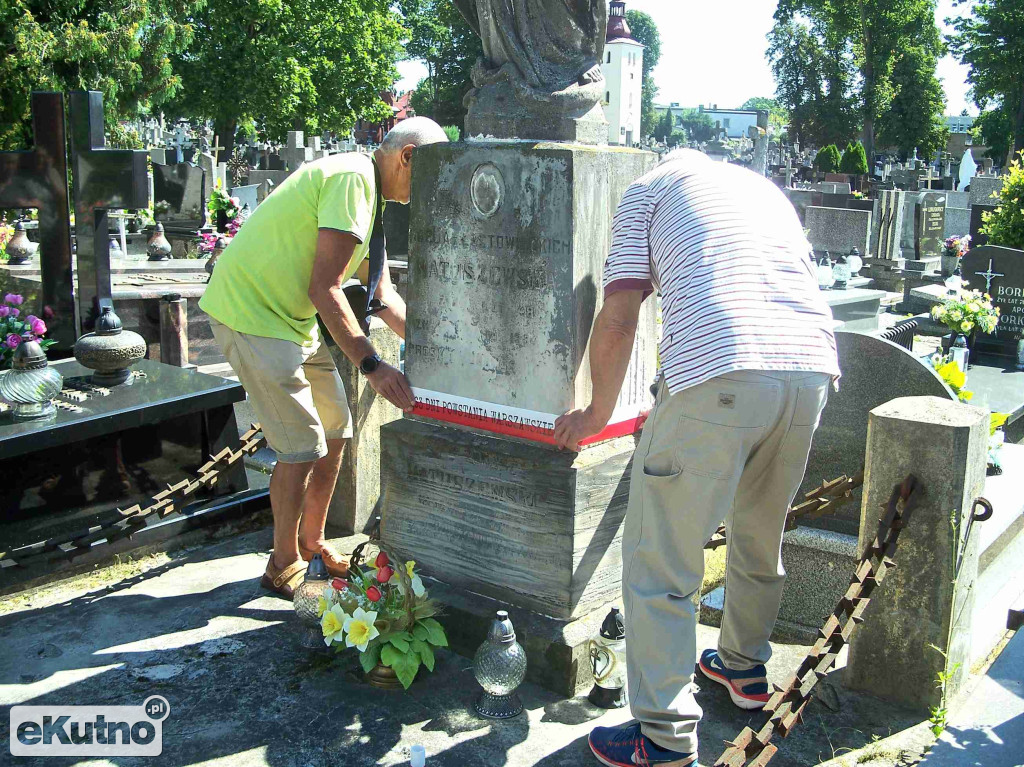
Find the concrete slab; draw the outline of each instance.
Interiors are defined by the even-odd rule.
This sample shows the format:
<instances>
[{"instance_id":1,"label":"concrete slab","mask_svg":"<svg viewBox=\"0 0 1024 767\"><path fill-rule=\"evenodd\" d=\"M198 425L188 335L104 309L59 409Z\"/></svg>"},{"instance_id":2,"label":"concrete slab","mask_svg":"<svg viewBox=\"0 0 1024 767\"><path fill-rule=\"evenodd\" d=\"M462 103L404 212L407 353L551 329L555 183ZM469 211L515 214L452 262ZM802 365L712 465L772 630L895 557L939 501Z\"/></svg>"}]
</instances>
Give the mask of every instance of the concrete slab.
<instances>
[{"instance_id":1,"label":"concrete slab","mask_svg":"<svg viewBox=\"0 0 1024 767\"><path fill-rule=\"evenodd\" d=\"M300 648L291 605L258 588L270 540L268 529L217 544L153 560L147 565L93 573L0 602L0 739L9 738L6 708L16 703L137 705L150 694L162 694L170 703L160 764L189 764L364 767L408 764L411 744L424 744L430 767L564 767L595 764L585 740L593 725L615 725L629 720L627 711L599 711L582 698L563 700L528 683L521 690L527 714L509 722L486 722L469 713L478 689L466 658L440 652L436 672L417 681L409 692L380 692L365 685L353 655L333 656ZM840 688L835 673L822 681L801 725L780 746L772 767L807 767L917 723L904 712ZM711 765L722 751L722 743L748 725L759 729L767 717L735 708L721 687L705 683L698 697L706 716L701 728L701 764ZM807 650L800 645L776 645L768 676L782 682ZM698 627L698 648L714 646L718 634L713 628Z\"/></svg>"}]
</instances>

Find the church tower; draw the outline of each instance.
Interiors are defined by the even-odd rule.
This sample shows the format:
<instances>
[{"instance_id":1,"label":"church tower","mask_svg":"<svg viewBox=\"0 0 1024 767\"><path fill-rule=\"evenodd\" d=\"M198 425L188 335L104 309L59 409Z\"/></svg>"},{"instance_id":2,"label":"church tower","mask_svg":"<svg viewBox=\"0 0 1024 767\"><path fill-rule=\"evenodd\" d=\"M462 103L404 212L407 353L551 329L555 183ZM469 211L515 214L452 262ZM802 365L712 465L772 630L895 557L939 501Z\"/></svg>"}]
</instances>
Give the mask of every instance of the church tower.
<instances>
[{"instance_id":1,"label":"church tower","mask_svg":"<svg viewBox=\"0 0 1024 767\"><path fill-rule=\"evenodd\" d=\"M642 73L644 46L634 39L625 16L625 1L613 0L610 4L605 53L602 69L605 77L605 96L603 102L604 113L609 124L609 144L630 146L640 141L642 81Z\"/></svg>"}]
</instances>

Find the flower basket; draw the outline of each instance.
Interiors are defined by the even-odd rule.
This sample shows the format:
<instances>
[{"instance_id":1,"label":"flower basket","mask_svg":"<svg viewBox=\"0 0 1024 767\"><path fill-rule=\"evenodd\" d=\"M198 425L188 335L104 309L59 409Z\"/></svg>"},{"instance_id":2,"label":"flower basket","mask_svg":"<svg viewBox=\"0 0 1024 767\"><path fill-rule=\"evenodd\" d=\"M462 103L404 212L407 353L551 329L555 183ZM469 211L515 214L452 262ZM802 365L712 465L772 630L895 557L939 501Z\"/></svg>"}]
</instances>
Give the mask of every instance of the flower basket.
<instances>
[{"instance_id":1,"label":"flower basket","mask_svg":"<svg viewBox=\"0 0 1024 767\"><path fill-rule=\"evenodd\" d=\"M931 317L950 329L952 335L951 344L959 333L968 338L968 347L973 352L975 338L978 331L989 333L994 332L999 322L1000 310L992 304L991 297L978 291L961 291L959 295L949 297L940 305L933 308Z\"/></svg>"},{"instance_id":2,"label":"flower basket","mask_svg":"<svg viewBox=\"0 0 1024 767\"><path fill-rule=\"evenodd\" d=\"M318 609L325 644L340 653L355 648L359 655L360 663L369 683L380 688L410 687L423 666L432 672L435 664L434 648L449 646L445 632L435 617L439 611L438 605L430 599L412 561L402 563L384 546L374 541L380 551L371 562L362 560L369 541L356 548L351 557L349 576L345 579L333 579L325 590Z\"/></svg>"}]
</instances>

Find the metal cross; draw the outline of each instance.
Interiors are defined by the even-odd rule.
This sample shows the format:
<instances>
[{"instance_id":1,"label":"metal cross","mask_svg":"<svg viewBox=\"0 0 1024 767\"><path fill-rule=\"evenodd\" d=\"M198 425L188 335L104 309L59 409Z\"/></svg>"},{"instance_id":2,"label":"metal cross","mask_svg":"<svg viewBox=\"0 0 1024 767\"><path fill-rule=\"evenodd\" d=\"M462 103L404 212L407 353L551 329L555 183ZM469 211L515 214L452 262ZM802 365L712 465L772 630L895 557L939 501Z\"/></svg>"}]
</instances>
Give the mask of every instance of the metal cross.
<instances>
[{"instance_id":1,"label":"metal cross","mask_svg":"<svg viewBox=\"0 0 1024 767\"><path fill-rule=\"evenodd\" d=\"M44 316L50 336L62 350L71 349L77 337L73 282L66 145L63 94L47 92L32 92L31 98L34 144L33 150L0 152L0 208L34 208L38 210L40 245L41 294L39 308L24 312Z\"/></svg>"},{"instance_id":2,"label":"metal cross","mask_svg":"<svg viewBox=\"0 0 1024 767\"><path fill-rule=\"evenodd\" d=\"M133 209L149 207L147 162L148 152L139 150L104 150L103 98L99 91L75 91L70 94L71 150L76 220L79 312L83 330L91 330L93 323L105 306L112 305L111 269L109 252L108 209Z\"/></svg>"},{"instance_id":3,"label":"metal cross","mask_svg":"<svg viewBox=\"0 0 1024 767\"><path fill-rule=\"evenodd\" d=\"M990 258L989 264L987 270L984 272L975 272L976 275L984 277L986 280L986 293L991 293L991 283L994 278L1005 276L1005 274L995 273L993 271L993 259Z\"/></svg>"}]
</instances>

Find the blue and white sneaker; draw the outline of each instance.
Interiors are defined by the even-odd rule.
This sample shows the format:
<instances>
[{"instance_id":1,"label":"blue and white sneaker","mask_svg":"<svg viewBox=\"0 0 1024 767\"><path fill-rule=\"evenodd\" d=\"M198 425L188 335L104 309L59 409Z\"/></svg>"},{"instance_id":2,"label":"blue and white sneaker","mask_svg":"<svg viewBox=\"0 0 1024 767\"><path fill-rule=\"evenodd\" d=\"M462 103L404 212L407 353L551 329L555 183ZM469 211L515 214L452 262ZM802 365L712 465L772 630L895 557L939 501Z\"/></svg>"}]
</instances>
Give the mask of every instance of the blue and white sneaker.
<instances>
[{"instance_id":1,"label":"blue and white sneaker","mask_svg":"<svg viewBox=\"0 0 1024 767\"><path fill-rule=\"evenodd\" d=\"M743 709L750 710L762 709L770 699L765 666L760 664L749 669L739 671L730 669L724 665L716 650L708 649L702 653L698 666L704 676L726 687L734 704Z\"/></svg>"},{"instance_id":2,"label":"blue and white sneaker","mask_svg":"<svg viewBox=\"0 0 1024 767\"><path fill-rule=\"evenodd\" d=\"M696 763L698 757L697 753L683 753L662 749L642 733L639 721L619 728L597 727L589 735L589 744L596 758L607 767L699 767Z\"/></svg>"}]
</instances>

